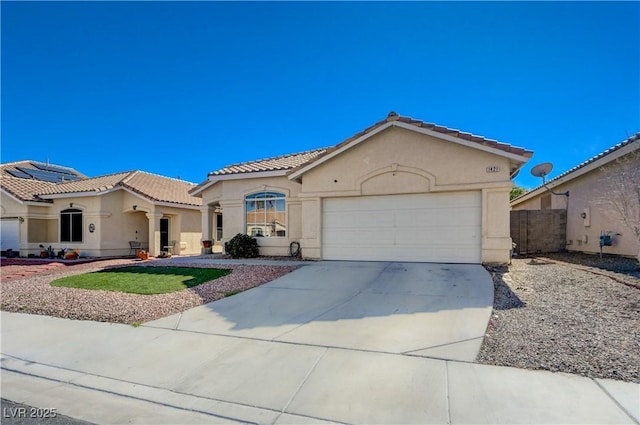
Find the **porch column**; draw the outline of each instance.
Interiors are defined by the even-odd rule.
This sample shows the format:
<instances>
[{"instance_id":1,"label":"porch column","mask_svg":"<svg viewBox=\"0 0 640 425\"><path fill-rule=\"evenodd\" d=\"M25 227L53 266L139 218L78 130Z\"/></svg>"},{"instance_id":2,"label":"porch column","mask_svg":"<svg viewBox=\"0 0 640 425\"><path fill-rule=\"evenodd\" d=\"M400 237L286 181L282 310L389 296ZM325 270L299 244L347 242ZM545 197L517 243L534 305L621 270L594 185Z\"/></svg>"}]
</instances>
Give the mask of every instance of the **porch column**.
<instances>
[{"instance_id":1,"label":"porch column","mask_svg":"<svg viewBox=\"0 0 640 425\"><path fill-rule=\"evenodd\" d=\"M161 249L160 244L160 220L164 215L161 213L147 213L146 216L149 221L149 247L148 252L150 256L156 256L160 253Z\"/></svg>"},{"instance_id":2,"label":"porch column","mask_svg":"<svg viewBox=\"0 0 640 425\"><path fill-rule=\"evenodd\" d=\"M209 206L205 206L200 209L201 213L202 235L201 240L213 240L213 228L214 208Z\"/></svg>"},{"instance_id":3,"label":"porch column","mask_svg":"<svg viewBox=\"0 0 640 425\"><path fill-rule=\"evenodd\" d=\"M201 237L201 241L208 240L213 240L213 228L214 208L210 206L206 205L200 209L201 215L201 226L202 232ZM206 254L211 252L211 248L205 249L202 245L201 250L201 254Z\"/></svg>"}]
</instances>

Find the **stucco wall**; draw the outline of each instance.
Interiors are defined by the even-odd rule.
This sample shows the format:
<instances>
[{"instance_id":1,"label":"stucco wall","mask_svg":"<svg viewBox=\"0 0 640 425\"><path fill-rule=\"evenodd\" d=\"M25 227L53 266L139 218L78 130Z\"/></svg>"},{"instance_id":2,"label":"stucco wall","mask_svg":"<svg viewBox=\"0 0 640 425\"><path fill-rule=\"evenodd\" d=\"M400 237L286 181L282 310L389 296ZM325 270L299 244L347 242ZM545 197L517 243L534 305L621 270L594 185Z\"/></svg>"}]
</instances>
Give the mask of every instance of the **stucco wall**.
<instances>
[{"instance_id":1,"label":"stucco wall","mask_svg":"<svg viewBox=\"0 0 640 425\"><path fill-rule=\"evenodd\" d=\"M396 194L478 190L482 190L482 258L484 262L508 262L511 243L509 232L509 192L513 185L509 177L510 164L507 158L399 128L390 128L303 174L300 183L282 177L230 180L223 180L202 192L203 205L211 207L203 209L203 221L213 220L212 207L219 204L223 211L224 243L238 233L245 233L245 195L264 190L287 193L287 238L258 238L262 255L287 255L290 241L300 241L303 255L308 258L321 258L321 235L322 199L329 197ZM498 168L499 172L487 172L488 167Z\"/></svg>"},{"instance_id":2,"label":"stucco wall","mask_svg":"<svg viewBox=\"0 0 640 425\"><path fill-rule=\"evenodd\" d=\"M612 195L607 180L600 169L595 169L590 172L565 184L554 187L554 191L560 193L568 190L571 194L568 198L564 196L552 195L552 209L567 209L567 250L594 253L600 253L599 238L603 231L613 234L613 246L604 247L602 252L633 257L637 256L640 249L640 245L632 230L626 227L620 216L612 207L609 200ZM549 192L545 192L517 205L512 206L513 210L531 210L540 209L540 198ZM587 217L582 219L583 212Z\"/></svg>"},{"instance_id":3,"label":"stucco wall","mask_svg":"<svg viewBox=\"0 0 640 425\"><path fill-rule=\"evenodd\" d=\"M509 191L513 185L509 175L509 159L497 155L400 128L389 128L304 174L303 179L301 197L306 218L309 214L317 221L305 225L302 240L303 252L317 258L321 257L321 242L318 222L321 216L321 199L327 197L421 193L448 191L482 190L482 236L482 261L489 263L508 263L511 244L509 232ZM487 167L498 167L500 172L487 172Z\"/></svg>"},{"instance_id":4,"label":"stucco wall","mask_svg":"<svg viewBox=\"0 0 640 425\"><path fill-rule=\"evenodd\" d=\"M121 190L96 196L90 196L56 199L50 204L39 206L21 204L2 193L2 216L10 216L23 217L25 222L20 225L21 256L37 255L41 252L40 244L51 245L56 251L63 248L80 250L82 256L93 257L118 256L128 255L130 251L129 241L140 241L145 249L149 248L151 225L149 215L170 218L170 240L177 240L176 253L183 254L200 254L200 244L201 230L200 213L197 208L184 208L155 205L141 197ZM83 215L83 240L79 242L60 242L60 212L70 208L81 210ZM160 251L159 240L157 237L155 253ZM90 232L89 227L92 223L95 230Z\"/></svg>"},{"instance_id":5,"label":"stucco wall","mask_svg":"<svg viewBox=\"0 0 640 425\"><path fill-rule=\"evenodd\" d=\"M457 190L468 190L470 184L510 182L508 159L475 149L403 129L392 127L368 139L356 146L311 170L303 176L303 191L305 195L317 194L334 196L361 194L380 194L410 193L434 191ZM499 166L500 172L488 173L486 168L490 166ZM369 185L368 180L375 180L375 184Z\"/></svg>"},{"instance_id":6,"label":"stucco wall","mask_svg":"<svg viewBox=\"0 0 640 425\"><path fill-rule=\"evenodd\" d=\"M269 237L257 238L260 248L261 255L274 255L279 256L288 255L289 245L292 241L299 241L301 234L302 217L301 204L298 195L301 185L290 180L285 175L276 177L269 177L222 181L203 192L203 205L210 205L219 204L223 212L223 238L216 244L223 245L238 233L246 233L245 202L245 197L250 194L267 191L285 193L287 214L286 223L286 237ZM215 221L209 224L215 235ZM202 236L202 239L209 239L211 235ZM211 215L210 220L215 220L215 216Z\"/></svg>"}]
</instances>

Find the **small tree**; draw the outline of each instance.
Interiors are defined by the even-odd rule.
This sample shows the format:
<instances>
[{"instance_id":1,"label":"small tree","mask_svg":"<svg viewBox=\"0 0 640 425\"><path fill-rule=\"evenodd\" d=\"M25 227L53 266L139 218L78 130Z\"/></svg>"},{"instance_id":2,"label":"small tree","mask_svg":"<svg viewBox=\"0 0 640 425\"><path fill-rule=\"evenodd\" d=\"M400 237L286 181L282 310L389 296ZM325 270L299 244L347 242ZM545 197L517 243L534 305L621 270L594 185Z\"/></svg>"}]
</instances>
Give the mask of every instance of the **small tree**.
<instances>
[{"instance_id":1,"label":"small tree","mask_svg":"<svg viewBox=\"0 0 640 425\"><path fill-rule=\"evenodd\" d=\"M512 188L510 194L510 200L513 200L518 197L528 192L528 190L524 188L516 186Z\"/></svg>"},{"instance_id":2,"label":"small tree","mask_svg":"<svg viewBox=\"0 0 640 425\"><path fill-rule=\"evenodd\" d=\"M604 196L602 196L599 203L610 208L634 234L637 240L640 242L640 148L615 160L601 167L605 189ZM640 251L637 258L640 262Z\"/></svg>"}]
</instances>

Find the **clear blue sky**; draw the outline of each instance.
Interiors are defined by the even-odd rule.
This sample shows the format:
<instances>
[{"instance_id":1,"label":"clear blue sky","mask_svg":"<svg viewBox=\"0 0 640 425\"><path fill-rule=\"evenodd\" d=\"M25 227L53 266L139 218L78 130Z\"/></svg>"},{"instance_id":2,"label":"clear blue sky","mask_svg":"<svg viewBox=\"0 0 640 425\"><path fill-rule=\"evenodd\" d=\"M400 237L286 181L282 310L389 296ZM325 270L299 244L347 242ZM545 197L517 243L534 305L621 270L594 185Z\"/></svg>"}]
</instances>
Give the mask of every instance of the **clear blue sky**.
<instances>
[{"instance_id":1,"label":"clear blue sky","mask_svg":"<svg viewBox=\"0 0 640 425\"><path fill-rule=\"evenodd\" d=\"M398 3L376 2L257 2L5 2L1 2L2 35L2 162L30 159L71 166L91 176L136 169L197 182L205 181L207 173L228 164L333 145L386 117L391 111L535 150L535 156L515 180L517 184L531 188L541 183L528 173L533 164L550 161L556 165L552 177L640 131L640 2L418 2Z\"/></svg>"}]
</instances>

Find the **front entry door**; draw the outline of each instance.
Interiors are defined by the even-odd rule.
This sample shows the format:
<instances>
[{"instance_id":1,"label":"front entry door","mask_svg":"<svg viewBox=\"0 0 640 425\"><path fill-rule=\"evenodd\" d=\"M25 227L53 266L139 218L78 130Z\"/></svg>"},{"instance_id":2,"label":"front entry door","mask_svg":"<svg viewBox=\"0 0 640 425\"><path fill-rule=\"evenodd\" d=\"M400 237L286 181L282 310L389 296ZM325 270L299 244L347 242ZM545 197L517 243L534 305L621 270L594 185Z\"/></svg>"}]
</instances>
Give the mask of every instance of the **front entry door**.
<instances>
[{"instance_id":1,"label":"front entry door","mask_svg":"<svg viewBox=\"0 0 640 425\"><path fill-rule=\"evenodd\" d=\"M165 248L165 247L169 245L169 219L167 218L161 218L160 221L160 249L162 252Z\"/></svg>"},{"instance_id":2,"label":"front entry door","mask_svg":"<svg viewBox=\"0 0 640 425\"><path fill-rule=\"evenodd\" d=\"M222 214L217 214L216 217L216 241L220 241L222 239L223 235L223 218Z\"/></svg>"}]
</instances>

